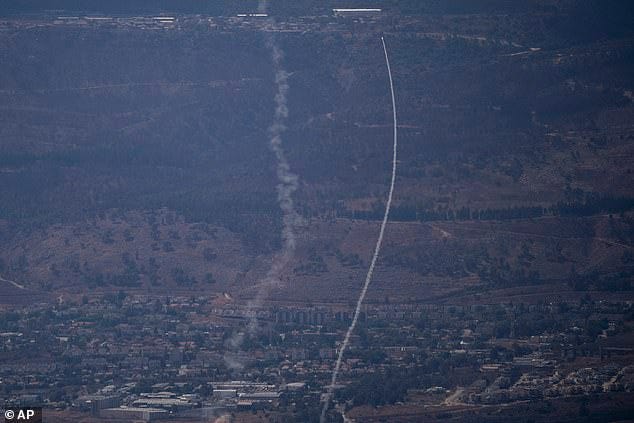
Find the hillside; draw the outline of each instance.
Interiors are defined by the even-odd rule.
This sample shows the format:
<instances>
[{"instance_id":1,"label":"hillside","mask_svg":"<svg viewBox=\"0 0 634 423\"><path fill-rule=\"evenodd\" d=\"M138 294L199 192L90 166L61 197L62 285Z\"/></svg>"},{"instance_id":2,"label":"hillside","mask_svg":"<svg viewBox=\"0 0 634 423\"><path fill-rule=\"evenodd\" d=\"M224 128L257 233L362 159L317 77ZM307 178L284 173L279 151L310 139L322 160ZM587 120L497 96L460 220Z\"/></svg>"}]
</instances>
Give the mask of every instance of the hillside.
<instances>
[{"instance_id":1,"label":"hillside","mask_svg":"<svg viewBox=\"0 0 634 423\"><path fill-rule=\"evenodd\" d=\"M272 299L343 301L354 299L365 275L387 191L391 140L391 107L380 36L385 36L391 56L399 115L399 164L393 212L370 297L375 301L412 299L437 301L522 287L579 293L632 291L634 240L634 102L634 33L624 22L631 12L627 6L607 8L596 14L574 2L544 1L498 13L486 6L474 9L460 2L432 3L426 8L390 2L377 18L337 18L326 7L307 2L304 11L273 9L274 21L235 17L235 5L212 11L182 10L171 23L95 7L91 16L111 14L109 19L60 19L60 13L26 8L5 13L0 26L0 275L36 292L55 294L117 290L223 292L249 298L280 245L281 216L276 197L275 159L268 148L267 129L273 120L274 73L262 31L272 31L282 51L289 78L289 120L283 143L292 169L301 180L295 203L304 220L294 261L284 270L285 289L270 293ZM588 24L579 32L579 18Z\"/></svg>"}]
</instances>

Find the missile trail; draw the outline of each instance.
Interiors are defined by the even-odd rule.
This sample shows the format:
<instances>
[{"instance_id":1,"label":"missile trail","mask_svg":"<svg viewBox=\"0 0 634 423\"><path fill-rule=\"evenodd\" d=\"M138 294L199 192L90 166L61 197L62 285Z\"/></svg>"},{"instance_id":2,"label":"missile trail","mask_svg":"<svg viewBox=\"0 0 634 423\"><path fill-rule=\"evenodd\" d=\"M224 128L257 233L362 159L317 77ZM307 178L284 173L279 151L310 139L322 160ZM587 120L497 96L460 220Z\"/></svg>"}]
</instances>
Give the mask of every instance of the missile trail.
<instances>
[{"instance_id":1,"label":"missile trail","mask_svg":"<svg viewBox=\"0 0 634 423\"><path fill-rule=\"evenodd\" d=\"M343 343L338 355L334 371L333 372L331 382L328 388L321 414L320 422L324 423L340 368L343 356L348 345L351 335L356 327L362 304L373 276L374 269L380 250L386 226L389 216L392 200L395 183L397 163L397 118L394 89L392 76L389 59L385 42L383 37L381 37L389 79L392 103L393 117L393 147L392 170L390 187L384 216L381 225L379 234L371 261L362 290L358 299L352 322L346 333Z\"/></svg>"},{"instance_id":2,"label":"missile trail","mask_svg":"<svg viewBox=\"0 0 634 423\"><path fill-rule=\"evenodd\" d=\"M273 34L265 31L265 44L271 55L275 81L276 92L274 98L275 109L273 123L268 127L269 147L276 159L277 183L276 187L278 204L282 212L282 229L281 234L282 248L273 258L271 265L264 278L253 287L256 291L255 298L247 302L247 335L255 335L258 329L256 312L274 287L283 287L281 277L284 269L292 259L296 248L296 228L302 223L302 219L295 209L293 195L298 188L299 178L291 169L283 147L283 135L287 128L285 124L289 113L288 107L289 75L285 70L283 64L284 53L277 43ZM244 365L236 353L241 347L244 341L245 334L236 333L225 344L228 349L224 356L225 364L231 369L242 369ZM259 11L265 14L267 7L266 0L261 0L259 4Z\"/></svg>"}]
</instances>

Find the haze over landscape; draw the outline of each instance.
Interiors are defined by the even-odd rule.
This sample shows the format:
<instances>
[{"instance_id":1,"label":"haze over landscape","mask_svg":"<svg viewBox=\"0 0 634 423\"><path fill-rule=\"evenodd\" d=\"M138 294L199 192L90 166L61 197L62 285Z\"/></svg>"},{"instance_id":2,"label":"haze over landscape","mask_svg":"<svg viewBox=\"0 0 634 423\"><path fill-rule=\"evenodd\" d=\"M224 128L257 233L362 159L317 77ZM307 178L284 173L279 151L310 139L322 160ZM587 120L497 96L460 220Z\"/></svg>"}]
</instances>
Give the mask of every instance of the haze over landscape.
<instances>
[{"instance_id":1,"label":"haze over landscape","mask_svg":"<svg viewBox=\"0 0 634 423\"><path fill-rule=\"evenodd\" d=\"M124 1L24 0L0 4L0 397L10 404L43 405L45 421L119 421L167 418L179 421L316 421L325 421L626 421L634 410L633 280L634 276L634 8L624 1L531 0L363 1Z\"/></svg>"}]
</instances>

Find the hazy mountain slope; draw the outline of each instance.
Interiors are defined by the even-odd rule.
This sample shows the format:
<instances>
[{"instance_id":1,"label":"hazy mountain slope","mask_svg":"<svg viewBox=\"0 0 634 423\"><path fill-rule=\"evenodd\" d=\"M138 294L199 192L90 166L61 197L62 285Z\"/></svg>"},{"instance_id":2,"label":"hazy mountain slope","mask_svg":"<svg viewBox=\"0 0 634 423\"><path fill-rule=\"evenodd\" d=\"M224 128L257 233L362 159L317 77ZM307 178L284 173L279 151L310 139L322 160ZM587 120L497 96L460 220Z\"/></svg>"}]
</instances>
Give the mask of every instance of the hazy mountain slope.
<instances>
[{"instance_id":1,"label":"hazy mountain slope","mask_svg":"<svg viewBox=\"0 0 634 423\"><path fill-rule=\"evenodd\" d=\"M400 157L393 221L389 227L372 297L430 298L508 286L549 284L579 289L629 290L631 278L634 113L632 79L634 38L620 23L625 9L606 10L593 17L573 3L543 2L505 14L493 14L489 9L423 10L388 5L382 18L354 20L329 16L279 18L275 26L253 19L180 15L173 24L126 16L106 21L57 19L57 14L6 17L0 24L0 160L1 274L32 288L54 290L83 286L93 289L168 289L226 291L247 296L279 245L280 215L275 192L275 162L267 146L267 129L273 118L274 75L261 31L274 29L289 73L289 122L283 142L291 165L302 181L296 196L298 210L306 219L296 260L285 272L294 297L327 299L335 286L341 289L338 299L355 296L375 236L389 178L390 116L389 94L379 38L384 33L391 53L399 108ZM580 15L589 21L586 33L573 32L570 22Z\"/></svg>"}]
</instances>

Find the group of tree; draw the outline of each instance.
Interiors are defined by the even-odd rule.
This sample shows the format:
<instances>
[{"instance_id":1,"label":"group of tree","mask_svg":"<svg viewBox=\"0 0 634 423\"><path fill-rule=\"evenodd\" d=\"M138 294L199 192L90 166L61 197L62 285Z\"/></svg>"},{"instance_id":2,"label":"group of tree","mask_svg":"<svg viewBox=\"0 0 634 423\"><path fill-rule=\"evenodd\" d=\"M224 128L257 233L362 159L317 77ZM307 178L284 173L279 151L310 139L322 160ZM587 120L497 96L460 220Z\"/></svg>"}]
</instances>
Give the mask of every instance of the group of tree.
<instances>
[{"instance_id":1,"label":"group of tree","mask_svg":"<svg viewBox=\"0 0 634 423\"><path fill-rule=\"evenodd\" d=\"M582 200L566 201L559 202L548 207L534 206L512 206L504 208L490 209L472 209L468 207L463 207L456 209L440 207L433 209L410 204L403 204L392 206L390 218L396 221L454 221L477 220L504 220L537 218L545 216L580 217L591 216L603 213L622 213L634 209L634 197L599 195L588 195ZM370 210L351 210L339 205L337 209L337 216L352 219L373 221L382 219L384 212L383 205L378 204Z\"/></svg>"}]
</instances>

